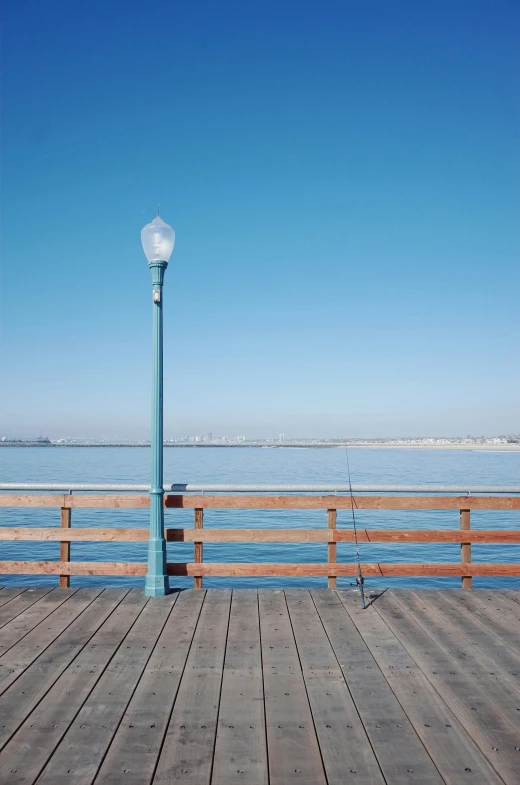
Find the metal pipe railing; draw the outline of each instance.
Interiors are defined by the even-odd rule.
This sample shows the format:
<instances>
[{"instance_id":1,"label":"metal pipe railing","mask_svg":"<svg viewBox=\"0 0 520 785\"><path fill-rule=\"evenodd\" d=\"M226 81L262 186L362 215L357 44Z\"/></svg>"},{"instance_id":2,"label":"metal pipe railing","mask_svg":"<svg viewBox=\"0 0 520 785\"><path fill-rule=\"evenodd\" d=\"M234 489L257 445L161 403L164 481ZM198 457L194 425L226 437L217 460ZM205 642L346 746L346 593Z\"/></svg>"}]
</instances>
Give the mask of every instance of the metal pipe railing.
<instances>
[{"instance_id":1,"label":"metal pipe railing","mask_svg":"<svg viewBox=\"0 0 520 785\"><path fill-rule=\"evenodd\" d=\"M165 492L186 493L311 493L349 493L351 487L346 483L306 484L259 484L175 483L164 488ZM402 493L479 494L520 494L520 485L453 485L452 484L352 484L352 491L356 493ZM55 491L59 492L80 491L137 492L149 492L150 484L140 483L80 483L74 482L46 483L0 482L0 491Z\"/></svg>"}]
</instances>

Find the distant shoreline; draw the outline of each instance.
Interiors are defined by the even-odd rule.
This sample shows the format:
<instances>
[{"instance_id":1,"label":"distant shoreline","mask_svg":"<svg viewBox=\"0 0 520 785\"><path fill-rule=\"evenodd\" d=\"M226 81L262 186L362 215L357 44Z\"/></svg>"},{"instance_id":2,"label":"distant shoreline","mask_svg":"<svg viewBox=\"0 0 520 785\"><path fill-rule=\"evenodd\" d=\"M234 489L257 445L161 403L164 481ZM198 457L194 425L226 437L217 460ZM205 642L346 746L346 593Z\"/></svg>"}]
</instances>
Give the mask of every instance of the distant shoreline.
<instances>
[{"instance_id":1,"label":"distant shoreline","mask_svg":"<svg viewBox=\"0 0 520 785\"><path fill-rule=\"evenodd\" d=\"M216 444L194 443L164 443L164 448L203 448L207 449L218 448L248 449L330 449L347 447L351 449L377 449L440 450L486 451L497 452L520 452L520 444L484 444L478 443L456 444L430 444L426 443L416 444L372 443L287 443L280 444L222 443ZM0 447L10 447L25 448L29 447L52 448L150 448L150 444L142 443L73 443L53 444L33 442L0 442Z\"/></svg>"}]
</instances>

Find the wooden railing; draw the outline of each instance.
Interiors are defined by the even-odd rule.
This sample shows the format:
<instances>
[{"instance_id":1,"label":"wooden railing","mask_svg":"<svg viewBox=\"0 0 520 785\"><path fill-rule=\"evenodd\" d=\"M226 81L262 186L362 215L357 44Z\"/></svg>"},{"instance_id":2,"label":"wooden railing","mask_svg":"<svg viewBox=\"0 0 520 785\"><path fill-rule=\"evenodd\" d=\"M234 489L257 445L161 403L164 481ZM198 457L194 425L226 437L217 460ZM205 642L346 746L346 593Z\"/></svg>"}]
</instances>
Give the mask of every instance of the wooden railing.
<instances>
[{"instance_id":1,"label":"wooden railing","mask_svg":"<svg viewBox=\"0 0 520 785\"><path fill-rule=\"evenodd\" d=\"M351 508L350 496L190 495L165 495L165 509L194 509L194 528L165 528L167 542L194 542L194 561L190 563L168 563L168 574L175 576L192 576L196 587L202 587L202 576L235 576L248 577L271 576L327 576L329 588L335 586L337 577L355 576L357 567L355 563L337 563L336 546L337 542L354 542L353 527L337 528L337 510ZM486 530L469 528L471 510L520 511L520 496L354 496L355 510L459 511L459 529L390 529L362 528L358 517L358 543L461 543L461 563L366 563L361 565L365 576L392 577L400 576L435 577L461 576L464 588L471 588L472 576L520 576L520 563L474 563L471 559L471 543L520 543L520 530ZM136 509L149 507L149 495L41 494L0 494L0 507L61 508L61 527L0 527L0 540L21 541L60 541L60 561L0 561L0 574L54 574L60 576L60 586L68 586L70 575L142 576L146 574L146 562L79 562L70 560L71 542L95 542L148 541L148 528L122 528L72 527L72 509L87 508ZM203 542L213 543L328 543L328 563L203 563ZM203 528L204 509L328 510L328 527L321 529Z\"/></svg>"}]
</instances>

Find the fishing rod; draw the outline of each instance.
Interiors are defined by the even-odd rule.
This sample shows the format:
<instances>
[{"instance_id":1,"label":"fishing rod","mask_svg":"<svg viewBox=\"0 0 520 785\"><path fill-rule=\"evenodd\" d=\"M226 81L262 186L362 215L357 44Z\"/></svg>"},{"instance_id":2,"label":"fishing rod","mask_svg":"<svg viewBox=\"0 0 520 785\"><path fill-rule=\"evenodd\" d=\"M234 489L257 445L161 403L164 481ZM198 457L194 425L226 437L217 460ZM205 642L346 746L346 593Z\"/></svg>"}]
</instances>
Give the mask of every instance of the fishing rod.
<instances>
[{"instance_id":1,"label":"fishing rod","mask_svg":"<svg viewBox=\"0 0 520 785\"><path fill-rule=\"evenodd\" d=\"M349 584L352 586L358 586L360 590L362 608L365 609L366 607L364 591L364 578L362 573L358 541L356 521L355 517L354 502L351 479L349 460L348 452L348 448L345 444L349 487L349 488L353 526L356 554L357 566L357 575L355 583Z\"/></svg>"}]
</instances>

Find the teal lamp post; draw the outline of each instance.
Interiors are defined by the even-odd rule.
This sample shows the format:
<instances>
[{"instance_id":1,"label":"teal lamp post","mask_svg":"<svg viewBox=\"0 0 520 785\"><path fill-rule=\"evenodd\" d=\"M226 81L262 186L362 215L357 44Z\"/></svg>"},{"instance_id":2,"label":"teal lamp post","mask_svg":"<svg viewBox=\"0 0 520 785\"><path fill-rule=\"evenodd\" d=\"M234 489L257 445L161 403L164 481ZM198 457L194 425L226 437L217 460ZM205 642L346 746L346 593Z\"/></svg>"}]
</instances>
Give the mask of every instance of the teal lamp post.
<instances>
[{"instance_id":1,"label":"teal lamp post","mask_svg":"<svg viewBox=\"0 0 520 785\"><path fill-rule=\"evenodd\" d=\"M148 558L145 592L146 596L163 596L169 592L166 557L166 543L164 533L163 447L163 306L162 291L165 271L174 246L175 236L174 230L158 216L153 221L145 226L141 232L142 245L152 273L153 344L152 408L151 413L151 474L150 497L150 524Z\"/></svg>"}]
</instances>

